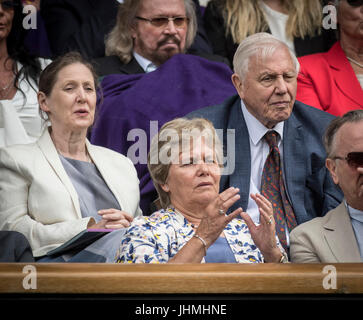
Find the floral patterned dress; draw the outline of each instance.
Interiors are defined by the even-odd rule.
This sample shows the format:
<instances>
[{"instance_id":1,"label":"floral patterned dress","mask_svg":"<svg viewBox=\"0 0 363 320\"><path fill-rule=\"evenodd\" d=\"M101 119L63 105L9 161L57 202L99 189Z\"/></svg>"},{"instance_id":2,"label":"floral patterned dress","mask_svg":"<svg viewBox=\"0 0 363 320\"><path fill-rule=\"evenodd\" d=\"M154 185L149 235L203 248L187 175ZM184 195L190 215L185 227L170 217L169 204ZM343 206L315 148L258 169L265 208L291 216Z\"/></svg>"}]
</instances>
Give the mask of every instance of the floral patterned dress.
<instances>
[{"instance_id":1,"label":"floral patterned dress","mask_svg":"<svg viewBox=\"0 0 363 320\"><path fill-rule=\"evenodd\" d=\"M194 231L191 224L178 212L173 208L159 210L150 216L143 216L135 218L122 239L116 258L116 263L165 263L175 255L194 235ZM225 227L224 234L231 249L235 257L237 263L257 263L264 262L263 255L254 243L252 239L248 228L245 222L241 219L234 219ZM285 252L277 240L278 245L282 253ZM202 263L206 262L203 257Z\"/></svg>"}]
</instances>

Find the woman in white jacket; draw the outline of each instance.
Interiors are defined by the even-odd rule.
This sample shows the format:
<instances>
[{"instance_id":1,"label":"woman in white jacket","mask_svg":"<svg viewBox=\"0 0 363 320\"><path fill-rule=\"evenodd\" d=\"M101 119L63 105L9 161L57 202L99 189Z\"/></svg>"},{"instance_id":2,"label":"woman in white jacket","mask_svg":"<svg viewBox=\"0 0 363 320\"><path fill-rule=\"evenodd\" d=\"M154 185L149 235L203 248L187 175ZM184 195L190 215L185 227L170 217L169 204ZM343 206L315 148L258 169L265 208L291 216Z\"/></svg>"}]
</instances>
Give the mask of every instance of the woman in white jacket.
<instances>
[{"instance_id":1,"label":"woman in white jacket","mask_svg":"<svg viewBox=\"0 0 363 320\"><path fill-rule=\"evenodd\" d=\"M73 252L71 256L52 257L52 261L86 261L112 261L124 227L128 227L134 216L140 215L139 200L139 183L136 171L131 161L117 152L90 144L86 137L88 128L93 124L97 97L97 78L92 67L77 53L68 53L52 62L40 75L38 99L41 110L48 117L50 124L36 143L17 145L0 149L0 230L13 230L23 233L27 238L38 261L50 261L45 255L51 250L59 246L87 228L100 229L118 229L122 232L114 231L94 243L88 253L93 252L86 257Z\"/></svg>"}]
</instances>

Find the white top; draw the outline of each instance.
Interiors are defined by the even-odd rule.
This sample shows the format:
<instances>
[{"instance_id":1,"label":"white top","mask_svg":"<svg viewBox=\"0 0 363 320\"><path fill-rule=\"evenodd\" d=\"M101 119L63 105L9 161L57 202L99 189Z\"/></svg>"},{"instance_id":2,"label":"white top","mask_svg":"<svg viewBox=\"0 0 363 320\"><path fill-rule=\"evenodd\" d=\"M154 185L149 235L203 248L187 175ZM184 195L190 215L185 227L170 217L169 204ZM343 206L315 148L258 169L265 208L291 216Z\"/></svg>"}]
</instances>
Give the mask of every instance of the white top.
<instances>
[{"instance_id":1,"label":"white top","mask_svg":"<svg viewBox=\"0 0 363 320\"><path fill-rule=\"evenodd\" d=\"M133 54L135 58L143 70L147 73L154 71L157 69L157 66L149 60L140 55L134 51Z\"/></svg>"},{"instance_id":2,"label":"white top","mask_svg":"<svg viewBox=\"0 0 363 320\"><path fill-rule=\"evenodd\" d=\"M39 85L31 79L29 80L32 86L24 79L23 75L19 80L19 86L23 93L19 89L11 100L0 100L0 147L9 146L17 144L25 144L34 142L42 135L44 121L40 118L39 111L39 107L37 99L37 92L31 87L33 86L37 91ZM39 59L42 71L51 61L49 60ZM22 66L18 61L17 66L19 71Z\"/></svg>"},{"instance_id":3,"label":"white top","mask_svg":"<svg viewBox=\"0 0 363 320\"><path fill-rule=\"evenodd\" d=\"M293 40L288 38L286 34L286 23L288 19L288 15L284 14L272 9L262 1L259 2L259 3L262 10L263 11L271 32L271 34L280 40L286 43L286 44L295 55L295 49L294 45Z\"/></svg>"},{"instance_id":4,"label":"white top","mask_svg":"<svg viewBox=\"0 0 363 320\"><path fill-rule=\"evenodd\" d=\"M356 74L358 80L360 84L362 89L363 89L363 74Z\"/></svg>"}]
</instances>

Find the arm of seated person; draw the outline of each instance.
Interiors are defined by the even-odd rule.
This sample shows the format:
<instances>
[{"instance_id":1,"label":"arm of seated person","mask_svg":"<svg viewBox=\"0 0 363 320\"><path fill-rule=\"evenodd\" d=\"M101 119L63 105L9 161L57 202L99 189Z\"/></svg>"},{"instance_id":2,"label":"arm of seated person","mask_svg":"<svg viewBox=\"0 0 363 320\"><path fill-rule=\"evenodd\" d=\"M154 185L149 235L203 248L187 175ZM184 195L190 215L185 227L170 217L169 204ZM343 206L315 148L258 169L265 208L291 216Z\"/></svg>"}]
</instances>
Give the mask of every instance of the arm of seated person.
<instances>
[{"instance_id":1,"label":"arm of seated person","mask_svg":"<svg viewBox=\"0 0 363 320\"><path fill-rule=\"evenodd\" d=\"M206 249L202 241L196 237L192 237L175 256L171 258L168 262L169 263L200 263L205 255L206 253Z\"/></svg>"},{"instance_id":2,"label":"arm of seated person","mask_svg":"<svg viewBox=\"0 0 363 320\"><path fill-rule=\"evenodd\" d=\"M168 241L163 239L169 236L164 232L159 232L163 230L155 228L147 222L148 217L139 217L134 220L133 225L127 229L127 230L121 241L119 249L116 256L115 263L166 263L169 259L169 254Z\"/></svg>"},{"instance_id":3,"label":"arm of seated person","mask_svg":"<svg viewBox=\"0 0 363 320\"><path fill-rule=\"evenodd\" d=\"M134 225L128 229L122 240L116 260L117 263L187 263L200 263L205 255L205 251L203 243L198 239L194 237L189 240L180 251L170 258L169 254L173 251L171 247L177 246L176 242L165 233L162 234L157 231L153 230L146 224L139 225ZM162 241L164 237L167 241Z\"/></svg>"},{"instance_id":4,"label":"arm of seated person","mask_svg":"<svg viewBox=\"0 0 363 320\"><path fill-rule=\"evenodd\" d=\"M55 202L49 200L50 196L46 193L38 194L36 187L32 185L32 178L23 166L19 163L8 153L6 149L0 149L0 230L18 231L26 236L33 250L35 256L46 253L44 251L52 245L59 245L67 241L77 234L85 229L90 222L90 217L78 219L60 220L57 215L53 217L51 211L63 210L53 203ZM33 208L33 214L29 213L29 208ZM28 201L31 195L33 201Z\"/></svg>"},{"instance_id":5,"label":"arm of seated person","mask_svg":"<svg viewBox=\"0 0 363 320\"><path fill-rule=\"evenodd\" d=\"M321 263L320 259L311 246L310 240L306 238L304 234L298 230L293 230L290 234L290 255L292 263Z\"/></svg>"}]
</instances>

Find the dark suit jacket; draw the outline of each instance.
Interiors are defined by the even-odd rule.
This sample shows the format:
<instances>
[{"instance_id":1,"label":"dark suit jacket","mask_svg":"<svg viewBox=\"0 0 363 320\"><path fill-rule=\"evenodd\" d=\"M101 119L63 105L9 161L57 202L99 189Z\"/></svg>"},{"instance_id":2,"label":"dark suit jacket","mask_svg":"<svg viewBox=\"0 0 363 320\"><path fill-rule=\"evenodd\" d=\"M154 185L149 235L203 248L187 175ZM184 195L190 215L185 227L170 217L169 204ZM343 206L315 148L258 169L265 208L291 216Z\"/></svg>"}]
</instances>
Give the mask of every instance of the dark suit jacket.
<instances>
[{"instance_id":1,"label":"dark suit jacket","mask_svg":"<svg viewBox=\"0 0 363 320\"><path fill-rule=\"evenodd\" d=\"M112 74L135 74L144 73L144 71L135 58L132 58L130 62L126 64L122 63L118 56L105 56L107 57L98 58L93 60L93 64L96 72L98 76L104 76Z\"/></svg>"},{"instance_id":2,"label":"dark suit jacket","mask_svg":"<svg viewBox=\"0 0 363 320\"><path fill-rule=\"evenodd\" d=\"M334 116L296 101L291 116L285 121L283 143L283 161L285 182L288 196L293 207L298 224L305 222L317 216L321 216L338 205L343 197L341 191L335 186L325 165L325 152L322 142L322 136L325 129ZM223 142L228 162L235 161L235 171L230 175L222 175L221 180L221 191L232 186L240 188L240 200L235 203L231 210L241 207L246 210L249 198L251 163L250 147L248 130L241 110L240 97L236 95L228 99L220 105L203 108L188 114L187 117L201 117L209 119L214 125L216 129L223 129ZM235 159L231 159L234 155L230 146L226 146L227 129L235 129Z\"/></svg>"},{"instance_id":3,"label":"dark suit jacket","mask_svg":"<svg viewBox=\"0 0 363 320\"><path fill-rule=\"evenodd\" d=\"M54 56L57 56L73 50L79 51L87 58L103 57L105 53L104 36L109 33L116 22L117 9L119 4L116 0L108 0L104 1L96 0L42 0L40 12L44 21L51 49Z\"/></svg>"},{"instance_id":4,"label":"dark suit jacket","mask_svg":"<svg viewBox=\"0 0 363 320\"><path fill-rule=\"evenodd\" d=\"M238 44L234 42L232 37L229 33L226 37L226 32L225 21L222 13L222 9L226 2L222 0L212 0L209 1L204 14L204 25L214 53L228 58L231 64L233 63L233 57L238 45ZM324 52L328 50L336 40L334 30L326 30L322 27L322 34L312 37L298 38L294 38L294 45L296 53L298 57L319 52ZM271 33L268 29L266 32Z\"/></svg>"}]
</instances>

